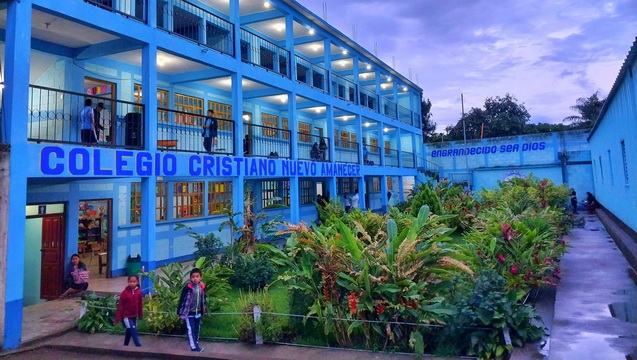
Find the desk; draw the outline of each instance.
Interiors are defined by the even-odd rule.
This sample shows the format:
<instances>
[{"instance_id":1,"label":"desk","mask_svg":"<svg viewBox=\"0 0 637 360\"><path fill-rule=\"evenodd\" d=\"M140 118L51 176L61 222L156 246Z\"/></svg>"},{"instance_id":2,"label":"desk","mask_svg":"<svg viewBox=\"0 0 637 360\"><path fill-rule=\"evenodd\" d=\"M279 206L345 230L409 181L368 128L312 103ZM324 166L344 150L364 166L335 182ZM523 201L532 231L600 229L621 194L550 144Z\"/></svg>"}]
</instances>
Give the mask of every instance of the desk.
<instances>
[{"instance_id":1,"label":"desk","mask_svg":"<svg viewBox=\"0 0 637 360\"><path fill-rule=\"evenodd\" d=\"M107 252L99 252L101 253L97 253L98 259L98 271L100 275L103 274L103 268L106 268L107 264L107 259L105 260L102 258L107 256Z\"/></svg>"}]
</instances>

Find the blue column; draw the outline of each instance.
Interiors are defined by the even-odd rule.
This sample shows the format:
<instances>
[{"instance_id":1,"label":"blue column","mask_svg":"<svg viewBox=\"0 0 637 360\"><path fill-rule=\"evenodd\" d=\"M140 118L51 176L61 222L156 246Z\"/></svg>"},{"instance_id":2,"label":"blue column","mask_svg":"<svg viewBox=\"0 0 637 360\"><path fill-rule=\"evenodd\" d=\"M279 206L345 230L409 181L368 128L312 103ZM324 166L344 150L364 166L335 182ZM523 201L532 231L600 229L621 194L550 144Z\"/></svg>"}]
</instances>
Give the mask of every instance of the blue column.
<instances>
[{"instance_id":1,"label":"blue column","mask_svg":"<svg viewBox=\"0 0 637 360\"><path fill-rule=\"evenodd\" d=\"M291 151L291 157L294 161L298 159L298 125L296 111L297 106L295 93L288 93L288 123L290 131ZM300 203L299 180L298 176L290 177L290 222L297 224L300 220Z\"/></svg>"},{"instance_id":2,"label":"blue column","mask_svg":"<svg viewBox=\"0 0 637 360\"><path fill-rule=\"evenodd\" d=\"M328 104L326 107L326 112L327 136L325 136L328 140L333 137L334 131L334 109L332 105ZM330 162L335 163L335 145L334 141L338 139L333 139L329 142L328 146L329 158Z\"/></svg>"},{"instance_id":3,"label":"blue column","mask_svg":"<svg viewBox=\"0 0 637 360\"><path fill-rule=\"evenodd\" d=\"M5 40L5 93L3 113L9 142L11 146L9 156L10 171L9 176L9 196L7 216L6 278L4 304L4 315L2 349L14 349L19 347L21 339L23 308L24 268L25 254L25 233L26 219L25 215L27 184L27 165L24 158L27 147L27 129L29 89L30 55L32 12L32 0L8 1Z\"/></svg>"},{"instance_id":4,"label":"blue column","mask_svg":"<svg viewBox=\"0 0 637 360\"><path fill-rule=\"evenodd\" d=\"M236 73L231 75L231 80L232 84L231 87L232 109L232 119L234 122L234 132L235 156L243 156L243 139L244 135L243 118L243 104L242 81L242 73Z\"/></svg>"},{"instance_id":5,"label":"blue column","mask_svg":"<svg viewBox=\"0 0 637 360\"><path fill-rule=\"evenodd\" d=\"M296 80L296 60L294 46L294 20L292 15L287 15L285 18L285 27L286 31L285 48L289 51L290 57L288 62L290 67L290 77L292 80Z\"/></svg>"},{"instance_id":6,"label":"blue column","mask_svg":"<svg viewBox=\"0 0 637 360\"><path fill-rule=\"evenodd\" d=\"M144 105L144 137L146 140L145 148L152 153L157 152L157 67L156 63L157 53L157 48L155 44L147 44L142 49L142 97ZM145 271L156 270L156 217L155 213L156 205L156 176L152 176L141 177L141 249L142 265ZM141 285L142 289L146 290L153 286L148 279L144 278ZM136 254L129 254L133 256Z\"/></svg>"},{"instance_id":7,"label":"blue column","mask_svg":"<svg viewBox=\"0 0 637 360\"><path fill-rule=\"evenodd\" d=\"M396 146L398 161L398 165L401 169L403 167L402 154L402 139L401 128L397 127L396 130L396 137L397 141L396 142Z\"/></svg>"},{"instance_id":8,"label":"blue column","mask_svg":"<svg viewBox=\"0 0 637 360\"><path fill-rule=\"evenodd\" d=\"M357 181L357 186L359 197L359 202L361 210L366 208L365 200L365 190L364 175L363 150L363 137L362 122L362 118L360 114L356 114L356 131L359 147L359 164L361 164L361 173Z\"/></svg>"},{"instance_id":9,"label":"blue column","mask_svg":"<svg viewBox=\"0 0 637 360\"><path fill-rule=\"evenodd\" d=\"M385 124L382 122L378 122L378 138L379 154L381 165L382 166L386 166L385 152L384 133Z\"/></svg>"},{"instance_id":10,"label":"blue column","mask_svg":"<svg viewBox=\"0 0 637 360\"><path fill-rule=\"evenodd\" d=\"M240 15L239 0L229 0L229 21L234 24L234 32L233 36L234 38L234 42L235 58L241 62L241 42L240 19ZM235 121L238 121L237 118L235 118Z\"/></svg>"},{"instance_id":11,"label":"blue column","mask_svg":"<svg viewBox=\"0 0 637 360\"><path fill-rule=\"evenodd\" d=\"M405 200L404 189L403 180L403 176L399 176L398 179L399 196L398 201L403 201Z\"/></svg>"},{"instance_id":12,"label":"blue column","mask_svg":"<svg viewBox=\"0 0 637 360\"><path fill-rule=\"evenodd\" d=\"M157 25L157 2L162 0L147 0L147 23L151 28L155 28Z\"/></svg>"}]
</instances>

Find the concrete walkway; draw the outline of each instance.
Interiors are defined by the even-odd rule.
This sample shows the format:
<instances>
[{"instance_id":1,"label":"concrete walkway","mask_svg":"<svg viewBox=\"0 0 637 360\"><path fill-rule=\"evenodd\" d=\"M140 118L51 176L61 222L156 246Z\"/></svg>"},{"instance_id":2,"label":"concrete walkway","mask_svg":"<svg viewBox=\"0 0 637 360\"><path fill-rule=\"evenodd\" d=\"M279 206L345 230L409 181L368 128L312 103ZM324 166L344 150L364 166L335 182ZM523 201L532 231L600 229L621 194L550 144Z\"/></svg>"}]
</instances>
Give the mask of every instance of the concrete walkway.
<instances>
[{"instance_id":1,"label":"concrete walkway","mask_svg":"<svg viewBox=\"0 0 637 360\"><path fill-rule=\"evenodd\" d=\"M60 301L55 300L30 306L24 308L23 316L22 337L22 346L66 332L74 329L79 318L80 310L81 306L78 300L68 299Z\"/></svg>"},{"instance_id":2,"label":"concrete walkway","mask_svg":"<svg viewBox=\"0 0 637 360\"><path fill-rule=\"evenodd\" d=\"M549 354L549 360L593 359L615 360L637 359L637 324L627 322L611 316L609 304L616 304L618 311L634 315L637 310L637 289L627 270L629 266L626 260L595 215L583 215L586 220L585 228L574 228L566 238L571 247L561 262L562 280L558 283Z\"/></svg>"}]
</instances>

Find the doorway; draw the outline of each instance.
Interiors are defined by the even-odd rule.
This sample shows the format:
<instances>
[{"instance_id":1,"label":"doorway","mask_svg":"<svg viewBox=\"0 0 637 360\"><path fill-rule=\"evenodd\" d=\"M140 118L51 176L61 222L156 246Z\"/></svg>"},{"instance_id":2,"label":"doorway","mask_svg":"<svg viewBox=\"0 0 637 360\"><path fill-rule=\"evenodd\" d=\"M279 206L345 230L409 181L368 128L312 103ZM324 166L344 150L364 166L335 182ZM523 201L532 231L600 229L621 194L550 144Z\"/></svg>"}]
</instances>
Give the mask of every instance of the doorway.
<instances>
[{"instance_id":1,"label":"doorway","mask_svg":"<svg viewBox=\"0 0 637 360\"><path fill-rule=\"evenodd\" d=\"M81 200L78 204L78 234L77 245L78 251L83 262L87 265L92 277L103 278L110 277L112 246L110 225L112 222L112 199L97 199L95 200Z\"/></svg>"},{"instance_id":2,"label":"doorway","mask_svg":"<svg viewBox=\"0 0 637 360\"><path fill-rule=\"evenodd\" d=\"M98 126L97 137L98 143L104 143L114 145L116 134L115 132L116 128L113 114L116 112L115 105L112 100L116 100L116 84L111 82L93 78L85 77L84 80L84 86L85 94L99 98L105 98L105 100L98 99L97 102L94 98L93 108L95 109L99 103L103 103L103 110L95 113Z\"/></svg>"},{"instance_id":3,"label":"doorway","mask_svg":"<svg viewBox=\"0 0 637 360\"><path fill-rule=\"evenodd\" d=\"M23 306L33 305L46 300L56 299L63 292L64 270L65 236L65 204L58 204L47 204L27 205L26 209L25 250L24 278L29 279L29 286L25 286L23 292Z\"/></svg>"}]
</instances>

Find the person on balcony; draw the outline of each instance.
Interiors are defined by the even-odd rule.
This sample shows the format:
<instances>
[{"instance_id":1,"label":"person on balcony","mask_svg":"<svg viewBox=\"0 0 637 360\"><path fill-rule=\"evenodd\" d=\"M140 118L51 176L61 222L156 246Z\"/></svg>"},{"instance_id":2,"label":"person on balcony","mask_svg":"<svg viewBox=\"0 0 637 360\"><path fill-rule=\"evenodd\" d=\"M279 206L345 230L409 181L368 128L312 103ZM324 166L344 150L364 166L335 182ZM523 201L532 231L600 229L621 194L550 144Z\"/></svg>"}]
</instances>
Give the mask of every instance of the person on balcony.
<instances>
[{"instance_id":1,"label":"person on balcony","mask_svg":"<svg viewBox=\"0 0 637 360\"><path fill-rule=\"evenodd\" d=\"M321 161L325 161L326 157L327 147L325 139L321 137L319 147L319 158L317 158Z\"/></svg>"},{"instance_id":2,"label":"person on balcony","mask_svg":"<svg viewBox=\"0 0 637 360\"><path fill-rule=\"evenodd\" d=\"M104 128L104 127L101 123L101 113L104 108L104 104L103 102L99 102L94 110L94 116L95 130L96 142L99 142L100 136L100 131L105 129Z\"/></svg>"},{"instance_id":3,"label":"person on balcony","mask_svg":"<svg viewBox=\"0 0 637 360\"><path fill-rule=\"evenodd\" d=\"M310 153L310 158L313 160L318 160L319 158L319 152L320 152L318 143L315 142L312 147Z\"/></svg>"},{"instance_id":4,"label":"person on balcony","mask_svg":"<svg viewBox=\"0 0 637 360\"><path fill-rule=\"evenodd\" d=\"M204 121L202 136L204 137L204 141L203 145L207 153L212 153L213 144L215 148L217 144L218 126L218 119L214 115L214 111L210 108Z\"/></svg>"},{"instance_id":5,"label":"person on balcony","mask_svg":"<svg viewBox=\"0 0 637 360\"><path fill-rule=\"evenodd\" d=\"M94 118L94 112L92 106L92 100L88 97L84 102L84 108L80 111L81 133L81 140L83 144L94 144L97 140L95 123Z\"/></svg>"},{"instance_id":6,"label":"person on balcony","mask_svg":"<svg viewBox=\"0 0 637 360\"><path fill-rule=\"evenodd\" d=\"M244 156L248 156L251 155L251 149L252 143L251 136L248 134L247 133L244 137L243 142L243 148Z\"/></svg>"}]
</instances>

